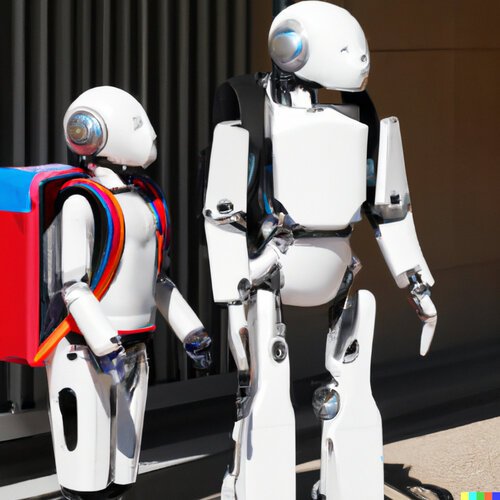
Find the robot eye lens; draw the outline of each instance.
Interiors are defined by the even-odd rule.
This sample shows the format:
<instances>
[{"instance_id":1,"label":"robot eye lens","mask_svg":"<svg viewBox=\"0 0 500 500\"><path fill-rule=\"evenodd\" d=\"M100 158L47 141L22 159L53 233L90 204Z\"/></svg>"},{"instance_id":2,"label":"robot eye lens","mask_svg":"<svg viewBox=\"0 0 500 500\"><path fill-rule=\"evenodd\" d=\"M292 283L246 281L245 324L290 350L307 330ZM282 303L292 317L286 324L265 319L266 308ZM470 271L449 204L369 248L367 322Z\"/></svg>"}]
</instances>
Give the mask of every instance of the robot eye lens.
<instances>
[{"instance_id":1,"label":"robot eye lens","mask_svg":"<svg viewBox=\"0 0 500 500\"><path fill-rule=\"evenodd\" d=\"M83 144L88 140L89 131L85 124L78 122L75 119L73 122L68 124L68 136L74 143L79 144Z\"/></svg>"},{"instance_id":2,"label":"robot eye lens","mask_svg":"<svg viewBox=\"0 0 500 500\"><path fill-rule=\"evenodd\" d=\"M66 126L66 140L69 148L79 155L84 156L94 155L102 149L105 143L105 131L99 119L91 113L84 111L73 113L69 119Z\"/></svg>"},{"instance_id":3,"label":"robot eye lens","mask_svg":"<svg viewBox=\"0 0 500 500\"><path fill-rule=\"evenodd\" d=\"M288 63L297 57L302 50L302 41L299 35L292 31L286 31L279 33L277 33L272 41L272 48L274 57L282 63Z\"/></svg>"},{"instance_id":4,"label":"robot eye lens","mask_svg":"<svg viewBox=\"0 0 500 500\"><path fill-rule=\"evenodd\" d=\"M291 20L287 20L280 24L271 34L269 40L269 52L274 62L283 70L289 72L295 72L299 70L306 64L308 57L308 41L305 33L301 25L297 21Z\"/></svg>"}]
</instances>

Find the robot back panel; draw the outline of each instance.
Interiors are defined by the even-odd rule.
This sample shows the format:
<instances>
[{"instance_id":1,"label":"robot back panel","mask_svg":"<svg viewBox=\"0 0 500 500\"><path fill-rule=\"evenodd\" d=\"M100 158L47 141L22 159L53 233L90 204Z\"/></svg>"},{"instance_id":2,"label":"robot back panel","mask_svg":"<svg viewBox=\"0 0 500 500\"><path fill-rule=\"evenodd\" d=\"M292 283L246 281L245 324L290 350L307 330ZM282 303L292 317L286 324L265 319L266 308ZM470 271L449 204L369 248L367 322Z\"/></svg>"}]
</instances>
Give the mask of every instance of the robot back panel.
<instances>
[{"instance_id":1,"label":"robot back panel","mask_svg":"<svg viewBox=\"0 0 500 500\"><path fill-rule=\"evenodd\" d=\"M284 206L295 221L309 229L329 230L342 229L348 225L366 197L366 155L368 127L327 106L317 106L313 108L293 108L277 104L268 99L268 112L270 116L272 133L274 190L275 196Z\"/></svg>"}]
</instances>

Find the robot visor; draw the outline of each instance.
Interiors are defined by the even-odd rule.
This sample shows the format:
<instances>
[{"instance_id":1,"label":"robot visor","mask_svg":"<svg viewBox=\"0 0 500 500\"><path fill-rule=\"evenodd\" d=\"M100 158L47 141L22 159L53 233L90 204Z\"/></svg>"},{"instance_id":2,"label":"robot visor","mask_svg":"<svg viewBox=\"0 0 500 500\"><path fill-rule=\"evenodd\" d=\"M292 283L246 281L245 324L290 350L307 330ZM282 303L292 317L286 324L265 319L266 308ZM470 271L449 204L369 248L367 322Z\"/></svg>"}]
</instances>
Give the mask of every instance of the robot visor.
<instances>
[{"instance_id":1,"label":"robot visor","mask_svg":"<svg viewBox=\"0 0 500 500\"><path fill-rule=\"evenodd\" d=\"M83 156L89 156L97 154L105 146L107 138L107 132L103 121L92 112L81 110L72 114L69 119L66 126L66 140L69 148L77 154Z\"/></svg>"}]
</instances>

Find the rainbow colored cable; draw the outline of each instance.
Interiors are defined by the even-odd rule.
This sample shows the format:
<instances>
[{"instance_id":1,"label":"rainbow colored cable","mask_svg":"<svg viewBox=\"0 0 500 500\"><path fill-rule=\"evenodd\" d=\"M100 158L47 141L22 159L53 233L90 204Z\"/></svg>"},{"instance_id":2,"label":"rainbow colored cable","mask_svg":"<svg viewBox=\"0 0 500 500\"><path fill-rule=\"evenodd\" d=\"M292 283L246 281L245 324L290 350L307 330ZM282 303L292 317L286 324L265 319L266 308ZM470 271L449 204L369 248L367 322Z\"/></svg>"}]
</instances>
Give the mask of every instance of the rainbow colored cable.
<instances>
[{"instance_id":1,"label":"rainbow colored cable","mask_svg":"<svg viewBox=\"0 0 500 500\"><path fill-rule=\"evenodd\" d=\"M141 176L129 176L129 182L136 186L150 208L155 218L157 229L156 233L158 245L157 254L157 261L158 273L161 271L163 256L170 246L171 240L171 228L169 210L165 199L159 187L152 179Z\"/></svg>"},{"instance_id":2,"label":"rainbow colored cable","mask_svg":"<svg viewBox=\"0 0 500 500\"><path fill-rule=\"evenodd\" d=\"M125 241L125 227L123 213L120 206L111 191L99 184L89 179L74 179L65 183L62 187L60 195L62 200L73 194L82 194L88 199L92 200L105 210L106 216L106 240L103 253L96 270L91 279L90 287L97 299L101 300L106 293L114 277L122 255ZM68 315L43 342L34 358L34 362L38 363L45 360L65 336L72 331L78 332L78 328L71 315Z\"/></svg>"}]
</instances>

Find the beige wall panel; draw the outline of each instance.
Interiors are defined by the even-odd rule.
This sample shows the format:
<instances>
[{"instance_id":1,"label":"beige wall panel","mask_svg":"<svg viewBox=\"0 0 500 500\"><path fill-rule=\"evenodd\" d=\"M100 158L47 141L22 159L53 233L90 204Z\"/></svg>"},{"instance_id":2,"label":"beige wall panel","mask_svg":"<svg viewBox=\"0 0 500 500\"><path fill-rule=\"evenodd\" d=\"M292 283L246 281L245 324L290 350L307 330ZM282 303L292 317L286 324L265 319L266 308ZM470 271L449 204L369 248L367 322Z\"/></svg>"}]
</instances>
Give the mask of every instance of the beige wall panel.
<instances>
[{"instance_id":1,"label":"beige wall panel","mask_svg":"<svg viewBox=\"0 0 500 500\"><path fill-rule=\"evenodd\" d=\"M432 270L453 265L453 228L449 224L453 208L448 200L452 197L454 134L454 122L450 117L454 115L454 62L453 53L446 51L386 52L373 54L372 71L368 88L377 108L380 119L395 114L400 120L410 191L420 241Z\"/></svg>"},{"instance_id":2,"label":"beige wall panel","mask_svg":"<svg viewBox=\"0 0 500 500\"><path fill-rule=\"evenodd\" d=\"M500 216L499 190L500 182L500 99L499 95L500 83L500 50L460 51L456 53L455 98L455 109L456 146L455 151L453 203L456 253L461 263L482 262L500 259L500 232L497 227Z\"/></svg>"},{"instance_id":3,"label":"beige wall panel","mask_svg":"<svg viewBox=\"0 0 500 500\"><path fill-rule=\"evenodd\" d=\"M500 18L500 1L496 0L481 0L477 1L463 0L456 0L453 2L454 8L453 10L455 19L455 47L464 48L500 48L499 24Z\"/></svg>"},{"instance_id":4,"label":"beige wall panel","mask_svg":"<svg viewBox=\"0 0 500 500\"><path fill-rule=\"evenodd\" d=\"M439 316L435 339L430 355L462 345L478 345L478 342L497 341L500 330L500 314L498 314L498 300L500 296L500 261L492 263L477 264L435 271L436 284L432 292ZM406 292L397 288L385 267L383 259L374 252L375 248L367 245L361 255L366 252L365 265L354 284L357 289L364 288L371 290L377 299L377 313L374 349L374 363L377 364L404 359L418 359L420 330L420 322L406 300Z\"/></svg>"},{"instance_id":5,"label":"beige wall panel","mask_svg":"<svg viewBox=\"0 0 500 500\"><path fill-rule=\"evenodd\" d=\"M250 5L251 11L250 20L251 18L251 25L250 27L252 40L251 57L251 68L252 72L263 71L271 71L271 62L268 54L267 43L268 33L272 20L272 0L252 0Z\"/></svg>"},{"instance_id":6,"label":"beige wall panel","mask_svg":"<svg viewBox=\"0 0 500 500\"><path fill-rule=\"evenodd\" d=\"M358 20L363 28L368 39L371 50L431 49L452 47L454 42L454 0L425 1L417 0L345 0L344 5Z\"/></svg>"}]
</instances>

